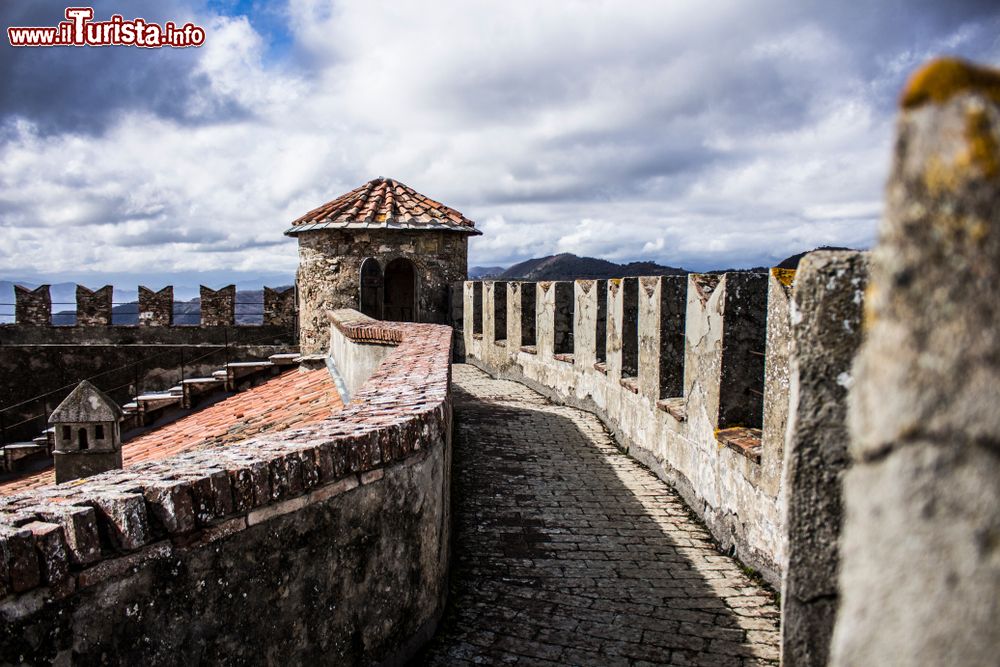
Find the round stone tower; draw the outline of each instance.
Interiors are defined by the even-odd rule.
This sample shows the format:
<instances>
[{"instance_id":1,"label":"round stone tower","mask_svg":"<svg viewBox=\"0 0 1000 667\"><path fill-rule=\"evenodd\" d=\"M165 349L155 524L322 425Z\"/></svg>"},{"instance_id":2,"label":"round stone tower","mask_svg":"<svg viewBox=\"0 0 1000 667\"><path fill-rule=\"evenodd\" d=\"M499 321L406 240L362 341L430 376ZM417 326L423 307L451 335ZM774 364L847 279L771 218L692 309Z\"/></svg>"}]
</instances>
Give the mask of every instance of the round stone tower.
<instances>
[{"instance_id":1,"label":"round stone tower","mask_svg":"<svg viewBox=\"0 0 1000 667\"><path fill-rule=\"evenodd\" d=\"M313 210L296 220L284 234L298 238L299 260L297 278L300 347L303 354L325 352L329 344L329 325L325 311L341 308L353 308L375 318L394 321L449 323L450 286L467 279L467 249L469 236L480 234L473 222L457 211L441 204L392 179L378 178Z\"/></svg>"}]
</instances>

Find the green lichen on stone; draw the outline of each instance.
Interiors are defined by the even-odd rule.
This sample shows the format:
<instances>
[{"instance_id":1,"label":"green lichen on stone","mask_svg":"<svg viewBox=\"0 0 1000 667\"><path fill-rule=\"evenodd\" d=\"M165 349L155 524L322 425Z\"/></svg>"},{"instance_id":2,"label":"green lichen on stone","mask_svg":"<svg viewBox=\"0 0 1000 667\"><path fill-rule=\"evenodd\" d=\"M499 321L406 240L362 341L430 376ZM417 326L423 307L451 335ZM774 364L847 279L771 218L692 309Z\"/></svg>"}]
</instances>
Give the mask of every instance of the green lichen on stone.
<instances>
[{"instance_id":1,"label":"green lichen on stone","mask_svg":"<svg viewBox=\"0 0 1000 667\"><path fill-rule=\"evenodd\" d=\"M908 81L901 97L901 106L905 109L914 109L928 103L943 104L957 94L965 92L976 92L1000 105L1000 71L983 67L955 58L940 58L930 62L915 72Z\"/></svg>"}]
</instances>

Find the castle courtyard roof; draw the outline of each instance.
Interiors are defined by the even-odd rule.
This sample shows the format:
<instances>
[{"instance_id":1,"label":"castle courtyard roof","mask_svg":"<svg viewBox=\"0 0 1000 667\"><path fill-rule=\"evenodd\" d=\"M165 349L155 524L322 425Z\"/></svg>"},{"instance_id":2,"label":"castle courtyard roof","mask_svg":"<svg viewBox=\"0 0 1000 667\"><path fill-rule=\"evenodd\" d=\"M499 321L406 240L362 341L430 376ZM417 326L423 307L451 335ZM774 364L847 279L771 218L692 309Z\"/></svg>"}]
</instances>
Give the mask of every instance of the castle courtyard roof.
<instances>
[{"instance_id":1,"label":"castle courtyard roof","mask_svg":"<svg viewBox=\"0 0 1000 667\"><path fill-rule=\"evenodd\" d=\"M349 229L356 230L379 229L401 229L462 232L474 235L480 234L472 221L459 212L425 196L394 179L379 177L307 213L293 222L286 234L292 236L309 231L327 229Z\"/></svg>"},{"instance_id":2,"label":"castle courtyard roof","mask_svg":"<svg viewBox=\"0 0 1000 667\"><path fill-rule=\"evenodd\" d=\"M232 444L259 434L276 432L325 420L344 407L339 393L326 367L312 370L300 369L290 370L261 384L124 442L122 446L123 465L126 470L132 464L165 458L192 450ZM47 469L0 484L0 496L6 496L55 483L54 469Z\"/></svg>"}]
</instances>

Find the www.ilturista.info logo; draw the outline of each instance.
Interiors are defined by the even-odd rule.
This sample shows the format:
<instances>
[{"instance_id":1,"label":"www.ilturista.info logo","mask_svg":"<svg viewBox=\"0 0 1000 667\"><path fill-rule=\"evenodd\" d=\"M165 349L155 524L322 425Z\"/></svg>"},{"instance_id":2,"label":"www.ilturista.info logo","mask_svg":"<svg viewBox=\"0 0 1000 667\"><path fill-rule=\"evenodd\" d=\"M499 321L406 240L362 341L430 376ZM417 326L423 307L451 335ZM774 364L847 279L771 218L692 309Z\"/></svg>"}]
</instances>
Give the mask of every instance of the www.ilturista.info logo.
<instances>
[{"instance_id":1,"label":"www.ilturista.info logo","mask_svg":"<svg viewBox=\"0 0 1000 667\"><path fill-rule=\"evenodd\" d=\"M145 21L141 18L126 20L120 15L114 15L107 21L92 21L95 11L90 7L70 7L65 10L66 21L61 21L56 27L7 27L9 43L15 47L86 46L132 46L146 48L170 47L174 48L197 47L204 43L207 34L203 28L189 22L180 27L170 21L162 25Z\"/></svg>"}]
</instances>

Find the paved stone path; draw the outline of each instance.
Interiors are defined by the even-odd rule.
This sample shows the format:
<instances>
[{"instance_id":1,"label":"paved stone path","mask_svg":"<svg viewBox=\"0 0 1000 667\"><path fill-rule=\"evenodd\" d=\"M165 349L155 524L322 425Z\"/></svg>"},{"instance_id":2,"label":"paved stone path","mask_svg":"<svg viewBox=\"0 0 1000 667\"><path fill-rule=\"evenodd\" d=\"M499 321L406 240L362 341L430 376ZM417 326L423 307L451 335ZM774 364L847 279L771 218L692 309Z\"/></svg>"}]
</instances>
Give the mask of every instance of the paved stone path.
<instances>
[{"instance_id":1,"label":"paved stone path","mask_svg":"<svg viewBox=\"0 0 1000 667\"><path fill-rule=\"evenodd\" d=\"M518 383L494 380L471 366L455 365L456 433L453 465L455 538L449 610L438 634L414 664L449 666L479 664L554 665L749 665L778 664L778 611L772 595L745 576L736 562L715 550L706 530L692 520L679 497L664 483L619 450L597 417L583 411L554 405Z\"/></svg>"}]
</instances>

